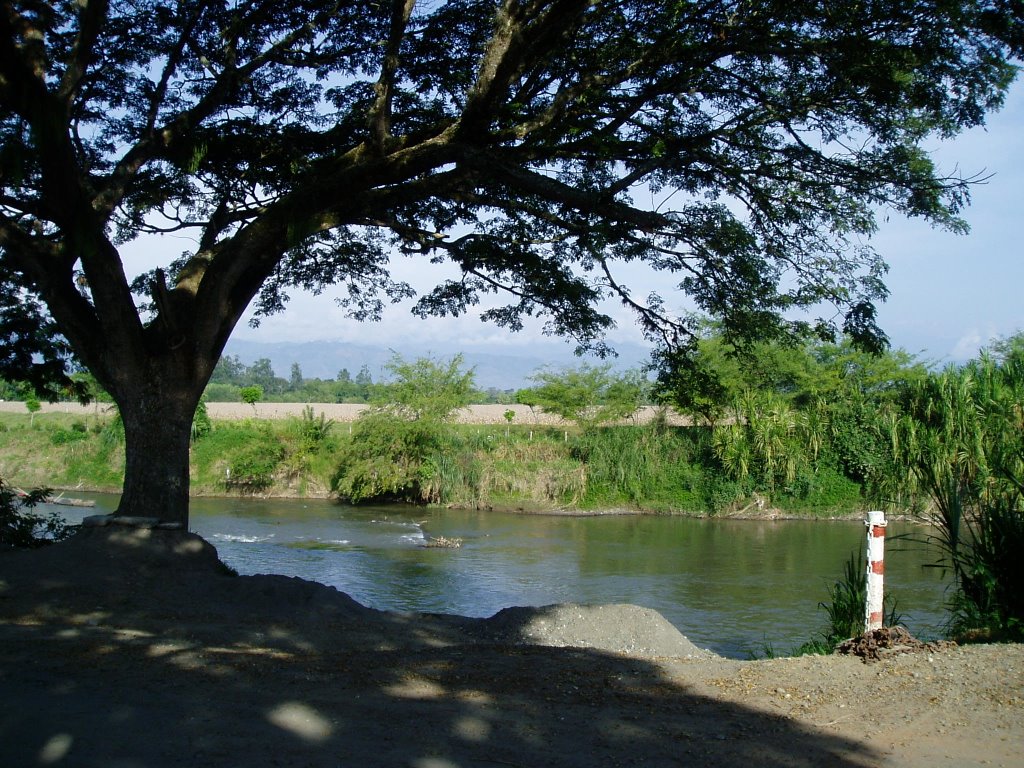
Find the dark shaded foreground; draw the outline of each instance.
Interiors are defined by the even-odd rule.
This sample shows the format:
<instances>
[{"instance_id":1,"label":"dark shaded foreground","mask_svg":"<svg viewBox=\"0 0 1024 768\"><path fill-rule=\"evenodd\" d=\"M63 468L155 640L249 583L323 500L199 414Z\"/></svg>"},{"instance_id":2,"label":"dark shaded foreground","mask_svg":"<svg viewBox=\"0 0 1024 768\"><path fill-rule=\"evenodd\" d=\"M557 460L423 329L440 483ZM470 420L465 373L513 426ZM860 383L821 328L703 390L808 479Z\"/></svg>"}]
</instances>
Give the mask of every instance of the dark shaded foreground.
<instances>
[{"instance_id":1,"label":"dark shaded foreground","mask_svg":"<svg viewBox=\"0 0 1024 768\"><path fill-rule=\"evenodd\" d=\"M660 662L589 649L530 646L507 641L510 616L505 616L501 643L481 620L383 613L367 609L329 587L284 577L226 576L212 547L196 537L182 534L95 529L42 551L0 554L0 766L98 766L124 768L171 766L408 766L426 768L493 766L876 766L882 757L866 745L803 724L774 711L715 698L712 678L733 675L745 663L718 659Z\"/></svg>"}]
</instances>

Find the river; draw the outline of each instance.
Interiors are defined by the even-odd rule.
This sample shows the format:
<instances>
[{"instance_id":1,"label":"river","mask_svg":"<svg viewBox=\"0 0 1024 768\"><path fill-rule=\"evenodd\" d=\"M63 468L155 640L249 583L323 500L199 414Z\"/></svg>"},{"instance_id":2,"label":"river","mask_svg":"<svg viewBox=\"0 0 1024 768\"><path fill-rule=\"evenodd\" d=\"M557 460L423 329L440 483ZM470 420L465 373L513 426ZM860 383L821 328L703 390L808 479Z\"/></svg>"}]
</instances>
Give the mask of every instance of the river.
<instances>
[{"instance_id":1,"label":"river","mask_svg":"<svg viewBox=\"0 0 1024 768\"><path fill-rule=\"evenodd\" d=\"M698 645L729 657L745 658L770 648L782 655L819 632L827 619L817 603L827 599L827 587L841 576L847 556L864 546L865 530L862 522L730 520L651 516L568 517L384 506L357 508L319 500L202 499L192 500L191 528L216 546L222 560L242 574L276 573L319 581L346 592L361 603L379 609L450 613L482 618L512 605L543 605L561 602L603 603L628 602L656 609ZM908 628L923 640L941 635L948 581L938 568L925 567L938 559L935 550L900 537L923 534L923 529L894 523L889 526L886 556L886 583ZM116 506L116 495L74 494L97 500L95 509L55 508L72 518L110 511ZM462 538L458 549L424 547L427 537Z\"/></svg>"}]
</instances>

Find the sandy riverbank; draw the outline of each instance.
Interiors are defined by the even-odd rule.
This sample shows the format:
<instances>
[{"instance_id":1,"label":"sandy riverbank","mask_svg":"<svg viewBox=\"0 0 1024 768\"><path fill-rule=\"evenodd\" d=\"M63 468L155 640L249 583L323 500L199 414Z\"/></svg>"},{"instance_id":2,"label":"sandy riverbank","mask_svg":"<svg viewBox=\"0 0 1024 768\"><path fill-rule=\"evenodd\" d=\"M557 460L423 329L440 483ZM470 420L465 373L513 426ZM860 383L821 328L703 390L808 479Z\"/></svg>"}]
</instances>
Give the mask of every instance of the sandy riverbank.
<instances>
[{"instance_id":1,"label":"sandy riverbank","mask_svg":"<svg viewBox=\"0 0 1024 768\"><path fill-rule=\"evenodd\" d=\"M979 646L895 656L869 666L852 657L811 657L751 662L728 660L700 652L655 614L628 607L533 609L481 620L374 612L329 587L278 576L225 576L211 548L196 538L95 529L90 535L36 552L0 554L0 764L23 766L408 766L419 768L638 766L935 766L1019 765L1024 729L1024 646Z\"/></svg>"}]
</instances>

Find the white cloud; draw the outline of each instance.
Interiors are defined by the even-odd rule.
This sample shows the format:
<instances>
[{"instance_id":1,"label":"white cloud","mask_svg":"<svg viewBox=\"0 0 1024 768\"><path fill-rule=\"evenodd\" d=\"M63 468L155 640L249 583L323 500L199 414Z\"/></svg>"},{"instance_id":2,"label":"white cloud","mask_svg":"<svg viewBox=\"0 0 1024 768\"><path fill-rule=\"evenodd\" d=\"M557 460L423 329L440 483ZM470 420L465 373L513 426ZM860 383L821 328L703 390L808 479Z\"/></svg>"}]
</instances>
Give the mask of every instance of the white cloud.
<instances>
[{"instance_id":1,"label":"white cloud","mask_svg":"<svg viewBox=\"0 0 1024 768\"><path fill-rule=\"evenodd\" d=\"M977 355L979 349L983 346L987 339L976 330L972 330L961 337L950 351L950 357L955 361L961 361L969 359Z\"/></svg>"}]
</instances>

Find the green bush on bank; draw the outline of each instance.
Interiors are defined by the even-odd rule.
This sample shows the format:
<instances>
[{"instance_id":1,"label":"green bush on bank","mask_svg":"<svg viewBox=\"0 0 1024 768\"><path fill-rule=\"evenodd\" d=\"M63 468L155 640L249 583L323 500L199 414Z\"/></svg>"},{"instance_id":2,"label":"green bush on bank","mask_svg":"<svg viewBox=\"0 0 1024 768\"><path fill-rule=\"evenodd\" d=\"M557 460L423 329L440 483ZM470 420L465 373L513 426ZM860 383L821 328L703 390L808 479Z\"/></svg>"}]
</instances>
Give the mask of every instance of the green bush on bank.
<instances>
[{"instance_id":1,"label":"green bush on bank","mask_svg":"<svg viewBox=\"0 0 1024 768\"><path fill-rule=\"evenodd\" d=\"M860 487L823 458L816 466L800 465L790 481L780 486L759 481L749 474L734 475L723 466L714 449L712 430L701 427L667 427L654 425L647 427L610 427L583 433L574 443L573 454L585 466L587 487L584 506L624 505L657 511L717 514L739 510L755 512L771 507L795 514L833 514L851 511L861 505Z\"/></svg>"},{"instance_id":2,"label":"green bush on bank","mask_svg":"<svg viewBox=\"0 0 1024 768\"><path fill-rule=\"evenodd\" d=\"M441 451L445 436L440 423L432 419L410 420L386 411L371 411L355 422L351 439L339 452L337 469L332 480L332 486L339 495L353 503L383 499L427 503L440 501L440 492L430 481L432 472L429 458Z\"/></svg>"},{"instance_id":3,"label":"green bush on bank","mask_svg":"<svg viewBox=\"0 0 1024 768\"><path fill-rule=\"evenodd\" d=\"M279 421L251 419L212 422L210 430L193 441L191 456L193 492L199 495L213 495L225 493L295 495L311 494L323 495L329 487L328 481L340 443L333 434L334 423L308 409L301 419L291 418Z\"/></svg>"},{"instance_id":4,"label":"green bush on bank","mask_svg":"<svg viewBox=\"0 0 1024 768\"><path fill-rule=\"evenodd\" d=\"M953 632L961 638L1024 640L1024 561L1019 554L1024 550L1024 337L1018 336L1008 341L1004 351L984 355L962 367L950 367L931 376L904 392L903 415L893 432L899 460L911 471L905 482L929 497L935 510L933 540L940 546L952 568L955 589L951 607Z\"/></svg>"},{"instance_id":5,"label":"green bush on bank","mask_svg":"<svg viewBox=\"0 0 1024 768\"><path fill-rule=\"evenodd\" d=\"M70 429L58 428L50 432L50 440L53 445L60 445L82 441L88 439L88 433L83 423L75 422Z\"/></svg>"},{"instance_id":6,"label":"green bush on bank","mask_svg":"<svg viewBox=\"0 0 1024 768\"><path fill-rule=\"evenodd\" d=\"M278 468L285 456L284 446L273 440L260 440L248 444L231 458L225 471L225 487L229 490L236 490L252 493L265 491L273 485Z\"/></svg>"}]
</instances>

